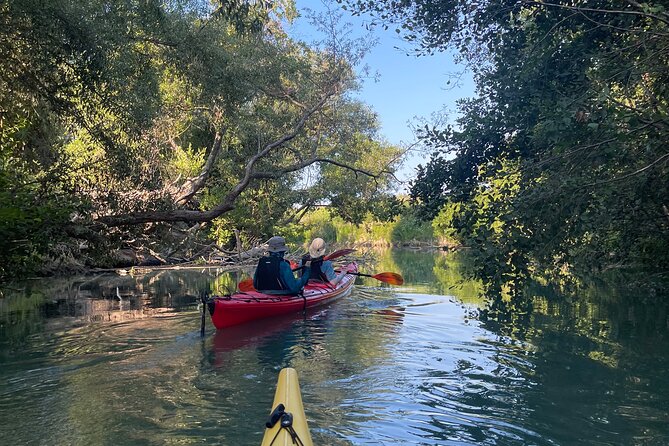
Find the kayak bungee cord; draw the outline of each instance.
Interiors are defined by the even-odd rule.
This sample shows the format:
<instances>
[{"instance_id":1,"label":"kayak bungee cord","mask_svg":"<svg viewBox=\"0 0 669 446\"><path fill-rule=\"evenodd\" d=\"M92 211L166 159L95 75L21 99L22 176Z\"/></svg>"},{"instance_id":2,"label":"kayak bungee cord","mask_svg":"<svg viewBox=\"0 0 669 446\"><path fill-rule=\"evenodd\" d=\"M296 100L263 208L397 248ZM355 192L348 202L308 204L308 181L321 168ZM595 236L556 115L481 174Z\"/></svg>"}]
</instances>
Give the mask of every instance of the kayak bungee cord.
<instances>
[{"instance_id":1,"label":"kayak bungee cord","mask_svg":"<svg viewBox=\"0 0 669 446\"><path fill-rule=\"evenodd\" d=\"M275 441L281 432L281 429L285 429L290 436L293 444L297 444L299 446L304 446L304 444L297 433L292 426L293 420L293 415L289 412L285 412L285 407L283 404L279 404L272 412L269 419L266 423L266 428L272 428L280 418L280 427L270 443L270 446L273 445Z\"/></svg>"}]
</instances>

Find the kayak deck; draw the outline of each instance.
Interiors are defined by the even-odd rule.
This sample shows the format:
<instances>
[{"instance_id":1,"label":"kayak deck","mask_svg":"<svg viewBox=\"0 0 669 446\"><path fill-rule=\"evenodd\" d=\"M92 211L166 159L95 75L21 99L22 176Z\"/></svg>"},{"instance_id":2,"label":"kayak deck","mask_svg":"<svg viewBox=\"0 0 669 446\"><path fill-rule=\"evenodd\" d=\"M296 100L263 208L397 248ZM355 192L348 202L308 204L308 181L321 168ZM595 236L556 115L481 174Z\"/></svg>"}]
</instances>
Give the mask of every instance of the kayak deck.
<instances>
[{"instance_id":1,"label":"kayak deck","mask_svg":"<svg viewBox=\"0 0 669 446\"><path fill-rule=\"evenodd\" d=\"M280 371L270 417L267 423L261 446L292 446L296 445L313 446L303 406L297 372L292 368L285 368Z\"/></svg>"},{"instance_id":2,"label":"kayak deck","mask_svg":"<svg viewBox=\"0 0 669 446\"><path fill-rule=\"evenodd\" d=\"M285 314L297 312L332 301L347 294L352 287L356 277L352 274L347 274L334 288L328 283L310 281L305 287L302 295L272 295L254 291L235 293L229 296L217 296L210 301L209 305L212 321L216 328L220 329L259 319ZM357 273L357 264L352 263L343 268L348 272Z\"/></svg>"}]
</instances>

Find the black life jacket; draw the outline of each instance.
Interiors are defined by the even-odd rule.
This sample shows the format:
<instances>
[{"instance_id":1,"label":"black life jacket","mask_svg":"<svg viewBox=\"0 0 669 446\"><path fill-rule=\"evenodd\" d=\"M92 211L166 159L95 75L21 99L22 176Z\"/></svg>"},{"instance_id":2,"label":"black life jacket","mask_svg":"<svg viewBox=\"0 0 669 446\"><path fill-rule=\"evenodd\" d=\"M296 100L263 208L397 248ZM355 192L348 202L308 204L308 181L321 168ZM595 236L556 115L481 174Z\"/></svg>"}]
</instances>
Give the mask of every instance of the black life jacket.
<instances>
[{"instance_id":1,"label":"black life jacket","mask_svg":"<svg viewBox=\"0 0 669 446\"><path fill-rule=\"evenodd\" d=\"M287 262L286 260L275 256L265 256L260 259L254 277L254 288L257 290L287 290L289 287L285 284L280 275L280 268L281 262Z\"/></svg>"},{"instance_id":2,"label":"black life jacket","mask_svg":"<svg viewBox=\"0 0 669 446\"><path fill-rule=\"evenodd\" d=\"M323 256L313 259L307 254L302 259L302 265L304 265L305 261L311 260L310 276L310 280L316 280L324 282L329 282L328 278L323 272L321 268L324 260Z\"/></svg>"}]
</instances>

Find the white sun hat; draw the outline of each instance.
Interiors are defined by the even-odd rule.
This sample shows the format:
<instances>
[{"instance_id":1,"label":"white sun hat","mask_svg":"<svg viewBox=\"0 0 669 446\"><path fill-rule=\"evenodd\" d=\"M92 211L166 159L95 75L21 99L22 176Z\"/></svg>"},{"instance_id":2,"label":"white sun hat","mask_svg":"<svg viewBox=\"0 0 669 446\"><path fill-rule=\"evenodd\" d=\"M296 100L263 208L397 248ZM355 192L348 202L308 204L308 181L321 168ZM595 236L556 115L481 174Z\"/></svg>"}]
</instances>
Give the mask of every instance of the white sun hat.
<instances>
[{"instance_id":1,"label":"white sun hat","mask_svg":"<svg viewBox=\"0 0 669 446\"><path fill-rule=\"evenodd\" d=\"M324 255L326 249L326 245L325 241L321 238L315 238L309 247L309 254L311 258L316 258L320 257Z\"/></svg>"}]
</instances>

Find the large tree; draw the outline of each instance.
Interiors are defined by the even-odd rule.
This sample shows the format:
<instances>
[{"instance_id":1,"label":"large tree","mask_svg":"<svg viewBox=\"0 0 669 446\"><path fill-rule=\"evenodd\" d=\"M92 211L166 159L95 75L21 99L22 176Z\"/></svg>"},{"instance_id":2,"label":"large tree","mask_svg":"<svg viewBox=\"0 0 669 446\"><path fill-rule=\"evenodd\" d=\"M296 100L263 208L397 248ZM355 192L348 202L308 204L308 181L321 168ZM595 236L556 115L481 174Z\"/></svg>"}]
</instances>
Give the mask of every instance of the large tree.
<instances>
[{"instance_id":1,"label":"large tree","mask_svg":"<svg viewBox=\"0 0 669 446\"><path fill-rule=\"evenodd\" d=\"M0 180L11 188L0 196L0 214L6 217L0 226L6 250L25 256L64 229L76 237L131 239L160 223L200 224L215 221L215 225L254 228L253 220L274 220L301 200L294 192L306 167L346 169L384 189L397 162L398 149L379 141L374 113L348 94L358 86L355 69L365 42L345 42L334 34L320 46L310 46L287 37L281 24L295 16L294 2L174 0L160 1L1 0L0 5L0 91L2 154ZM237 223L223 217L237 207ZM254 226L268 231L272 223Z\"/></svg>"},{"instance_id":2,"label":"large tree","mask_svg":"<svg viewBox=\"0 0 669 446\"><path fill-rule=\"evenodd\" d=\"M482 276L511 277L533 264L553 269L576 264L596 268L618 265L641 265L666 271L669 266L669 156L666 143L669 133L669 60L666 49L669 44L669 17L665 2L615 2L607 0L560 2L490 0L473 2L461 0L445 1L414 0L405 2L385 1L348 1L349 7L372 13L389 26L395 25L407 38L419 42L424 52L453 48L475 74L478 97L461 103L461 116L452 128L427 129L422 136L439 151L434 160L421 170L411 192L430 217L446 202L438 223L483 255Z\"/></svg>"}]
</instances>

